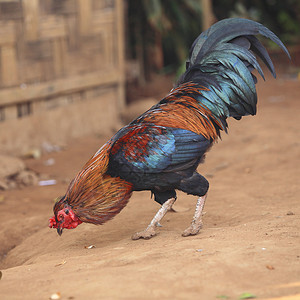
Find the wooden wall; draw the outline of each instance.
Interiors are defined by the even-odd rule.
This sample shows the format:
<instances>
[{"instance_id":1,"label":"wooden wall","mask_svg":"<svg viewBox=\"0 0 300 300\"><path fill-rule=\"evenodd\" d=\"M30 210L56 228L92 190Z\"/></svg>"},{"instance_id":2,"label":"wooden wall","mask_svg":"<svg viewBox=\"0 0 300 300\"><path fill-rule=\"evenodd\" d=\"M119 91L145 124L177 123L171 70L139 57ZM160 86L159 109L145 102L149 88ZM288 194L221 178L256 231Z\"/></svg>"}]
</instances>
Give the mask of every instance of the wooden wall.
<instances>
[{"instance_id":1,"label":"wooden wall","mask_svg":"<svg viewBox=\"0 0 300 300\"><path fill-rule=\"evenodd\" d=\"M102 89L109 92L109 88L117 92L116 110L122 110L124 103L124 68L123 45L123 13L122 0L0 0L0 136L1 134L1 123L26 117L58 107L69 105L79 101L84 101L87 96L103 94Z\"/></svg>"}]
</instances>

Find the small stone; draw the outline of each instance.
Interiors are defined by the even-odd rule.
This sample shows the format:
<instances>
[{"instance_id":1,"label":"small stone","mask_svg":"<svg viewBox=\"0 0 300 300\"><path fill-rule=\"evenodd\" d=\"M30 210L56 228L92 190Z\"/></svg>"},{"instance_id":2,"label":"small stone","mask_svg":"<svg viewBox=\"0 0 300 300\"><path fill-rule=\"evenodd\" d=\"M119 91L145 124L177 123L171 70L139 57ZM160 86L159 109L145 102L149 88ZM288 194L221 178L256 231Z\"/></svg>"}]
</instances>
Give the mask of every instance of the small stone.
<instances>
[{"instance_id":1,"label":"small stone","mask_svg":"<svg viewBox=\"0 0 300 300\"><path fill-rule=\"evenodd\" d=\"M91 246L85 246L84 248L88 249L92 249L97 247L94 245L89 245Z\"/></svg>"},{"instance_id":2,"label":"small stone","mask_svg":"<svg viewBox=\"0 0 300 300\"><path fill-rule=\"evenodd\" d=\"M270 270L274 270L275 269L274 266L270 265L266 265L266 268Z\"/></svg>"},{"instance_id":3,"label":"small stone","mask_svg":"<svg viewBox=\"0 0 300 300\"><path fill-rule=\"evenodd\" d=\"M39 159L41 156L41 150L37 148L33 149L31 149L26 152L22 154L22 157L25 159L33 158L35 159Z\"/></svg>"},{"instance_id":4,"label":"small stone","mask_svg":"<svg viewBox=\"0 0 300 300\"><path fill-rule=\"evenodd\" d=\"M13 179L11 180L7 180L8 189L16 189L17 188L17 184Z\"/></svg>"},{"instance_id":5,"label":"small stone","mask_svg":"<svg viewBox=\"0 0 300 300\"><path fill-rule=\"evenodd\" d=\"M33 172L28 170L22 170L15 178L15 180L18 185L24 186L28 186L37 185L38 183L38 179L37 175Z\"/></svg>"},{"instance_id":6,"label":"small stone","mask_svg":"<svg viewBox=\"0 0 300 300\"><path fill-rule=\"evenodd\" d=\"M23 161L15 157L0 155L0 178L7 178L13 176L17 174L25 169L25 165Z\"/></svg>"},{"instance_id":7,"label":"small stone","mask_svg":"<svg viewBox=\"0 0 300 300\"><path fill-rule=\"evenodd\" d=\"M0 180L0 190L5 190L9 189L9 188L6 182L2 180Z\"/></svg>"},{"instance_id":8,"label":"small stone","mask_svg":"<svg viewBox=\"0 0 300 300\"><path fill-rule=\"evenodd\" d=\"M56 300L61 299L61 295L58 291L57 293L55 293L50 296L50 300Z\"/></svg>"},{"instance_id":9,"label":"small stone","mask_svg":"<svg viewBox=\"0 0 300 300\"><path fill-rule=\"evenodd\" d=\"M291 211L289 211L288 210L287 215L293 215L295 214Z\"/></svg>"},{"instance_id":10,"label":"small stone","mask_svg":"<svg viewBox=\"0 0 300 300\"><path fill-rule=\"evenodd\" d=\"M55 164L55 159L54 158L50 158L46 160L42 163L46 166L51 166Z\"/></svg>"}]
</instances>

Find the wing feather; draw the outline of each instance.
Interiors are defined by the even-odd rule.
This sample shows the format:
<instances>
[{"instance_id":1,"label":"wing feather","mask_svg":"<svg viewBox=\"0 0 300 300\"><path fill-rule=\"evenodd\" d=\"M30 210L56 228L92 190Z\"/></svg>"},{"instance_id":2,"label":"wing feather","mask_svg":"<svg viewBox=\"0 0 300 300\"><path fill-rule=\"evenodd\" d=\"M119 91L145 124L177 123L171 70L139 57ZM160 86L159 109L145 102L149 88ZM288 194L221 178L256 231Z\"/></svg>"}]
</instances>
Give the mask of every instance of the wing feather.
<instances>
[{"instance_id":1,"label":"wing feather","mask_svg":"<svg viewBox=\"0 0 300 300\"><path fill-rule=\"evenodd\" d=\"M123 169L126 169L128 173L136 172L149 173L171 172L188 169L196 162L199 161L210 145L211 141L200 135L188 130L175 128L171 128L147 124L143 126L137 125L127 128L125 133L116 140L112 147L111 152L110 163Z\"/></svg>"}]
</instances>

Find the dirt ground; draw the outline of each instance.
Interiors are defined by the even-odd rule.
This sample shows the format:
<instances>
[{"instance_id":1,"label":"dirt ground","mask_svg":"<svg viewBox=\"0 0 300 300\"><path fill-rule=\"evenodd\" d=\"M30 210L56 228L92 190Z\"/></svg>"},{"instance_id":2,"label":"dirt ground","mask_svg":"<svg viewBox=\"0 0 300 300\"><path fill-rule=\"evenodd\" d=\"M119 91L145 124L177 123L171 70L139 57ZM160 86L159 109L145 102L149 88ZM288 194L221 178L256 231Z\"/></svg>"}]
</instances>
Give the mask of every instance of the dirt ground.
<instances>
[{"instance_id":1,"label":"dirt ground","mask_svg":"<svg viewBox=\"0 0 300 300\"><path fill-rule=\"evenodd\" d=\"M87 137L76 140L69 144L64 151L44 155L40 160L26 160L27 167L58 181L54 186L36 186L0 192L0 248L2 277L0 281L0 299L49 299L53 293L60 293L60 299L240 299L242 294L249 293L259 299L300 299L300 207L299 203L300 153L300 120L300 87L299 80L283 73L277 80L269 78L266 83L261 82L258 86L259 104L257 116L244 118L240 121L229 120L229 135L223 134L222 140L208 153L205 164L198 169L210 182L210 189L204 216L204 227L199 235L186 238L180 236L191 220L197 198L180 193L175 208L177 212L167 214L157 236L150 240L132 241L130 237L136 231L142 230L151 219L159 207L150 197L150 192L136 192L125 209L113 220L102 226L83 224L74 230L66 230L60 238L54 230L47 227L55 197L64 194L69 181L87 160L109 137ZM55 160L54 165L47 166L43 163L51 157ZM85 248L92 245L96 246L90 249Z\"/></svg>"}]
</instances>

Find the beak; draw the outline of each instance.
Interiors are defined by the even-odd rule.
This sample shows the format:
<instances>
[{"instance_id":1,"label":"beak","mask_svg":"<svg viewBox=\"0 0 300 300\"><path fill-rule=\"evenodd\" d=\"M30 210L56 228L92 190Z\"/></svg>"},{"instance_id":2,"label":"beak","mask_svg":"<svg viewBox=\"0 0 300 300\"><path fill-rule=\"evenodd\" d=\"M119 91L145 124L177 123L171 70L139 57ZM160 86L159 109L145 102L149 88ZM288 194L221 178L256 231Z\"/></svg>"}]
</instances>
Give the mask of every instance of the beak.
<instances>
[{"instance_id":1,"label":"beak","mask_svg":"<svg viewBox=\"0 0 300 300\"><path fill-rule=\"evenodd\" d=\"M63 231L63 228L59 227L57 227L57 232L59 236L61 236Z\"/></svg>"}]
</instances>

